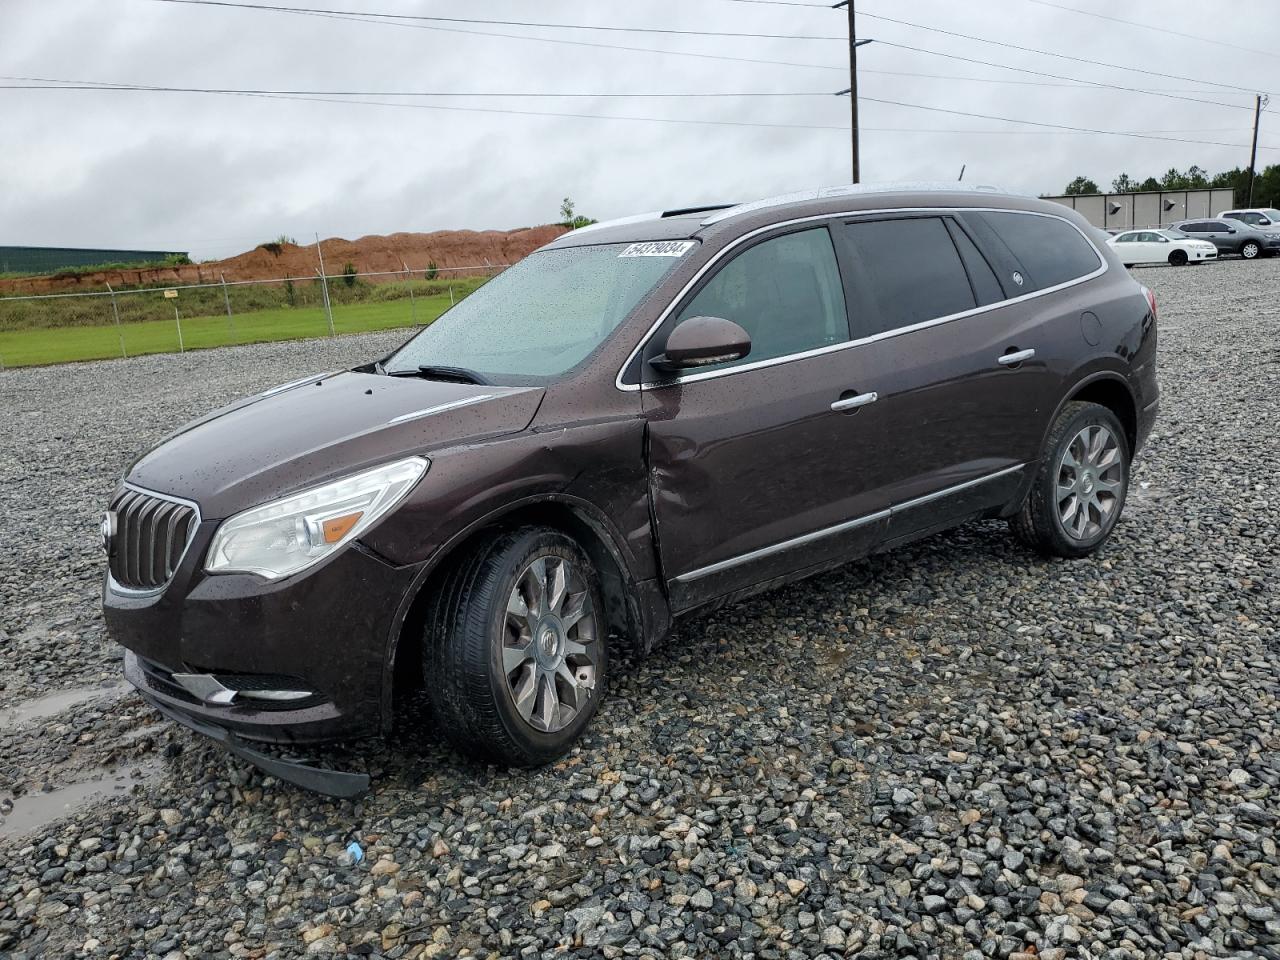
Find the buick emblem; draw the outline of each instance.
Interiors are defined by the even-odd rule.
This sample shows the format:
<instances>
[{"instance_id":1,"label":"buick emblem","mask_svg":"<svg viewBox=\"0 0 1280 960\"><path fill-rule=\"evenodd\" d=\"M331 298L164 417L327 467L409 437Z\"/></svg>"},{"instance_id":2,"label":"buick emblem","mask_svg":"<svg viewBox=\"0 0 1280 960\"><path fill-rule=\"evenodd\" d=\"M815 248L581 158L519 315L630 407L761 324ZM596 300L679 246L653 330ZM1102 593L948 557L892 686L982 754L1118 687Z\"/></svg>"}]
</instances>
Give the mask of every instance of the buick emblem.
<instances>
[{"instance_id":1,"label":"buick emblem","mask_svg":"<svg viewBox=\"0 0 1280 960\"><path fill-rule=\"evenodd\" d=\"M117 530L117 516L115 512L109 510L104 512L100 527L100 533L102 546L105 553L109 556L111 553L112 546Z\"/></svg>"},{"instance_id":2,"label":"buick emblem","mask_svg":"<svg viewBox=\"0 0 1280 960\"><path fill-rule=\"evenodd\" d=\"M1020 272L1016 271L1012 275L1013 280L1020 288L1024 283L1024 277Z\"/></svg>"}]
</instances>

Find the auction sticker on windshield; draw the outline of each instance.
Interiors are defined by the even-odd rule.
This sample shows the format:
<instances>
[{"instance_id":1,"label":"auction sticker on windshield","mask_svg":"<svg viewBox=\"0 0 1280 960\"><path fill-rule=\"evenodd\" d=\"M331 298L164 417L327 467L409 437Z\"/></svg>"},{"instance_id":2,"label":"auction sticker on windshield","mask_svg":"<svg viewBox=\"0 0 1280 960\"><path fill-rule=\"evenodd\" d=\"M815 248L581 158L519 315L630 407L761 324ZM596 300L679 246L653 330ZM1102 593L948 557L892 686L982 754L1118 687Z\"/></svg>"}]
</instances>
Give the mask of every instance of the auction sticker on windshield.
<instances>
[{"instance_id":1,"label":"auction sticker on windshield","mask_svg":"<svg viewBox=\"0 0 1280 960\"><path fill-rule=\"evenodd\" d=\"M631 244L620 253L618 257L681 257L696 245L696 241L687 240L683 241L640 242Z\"/></svg>"}]
</instances>

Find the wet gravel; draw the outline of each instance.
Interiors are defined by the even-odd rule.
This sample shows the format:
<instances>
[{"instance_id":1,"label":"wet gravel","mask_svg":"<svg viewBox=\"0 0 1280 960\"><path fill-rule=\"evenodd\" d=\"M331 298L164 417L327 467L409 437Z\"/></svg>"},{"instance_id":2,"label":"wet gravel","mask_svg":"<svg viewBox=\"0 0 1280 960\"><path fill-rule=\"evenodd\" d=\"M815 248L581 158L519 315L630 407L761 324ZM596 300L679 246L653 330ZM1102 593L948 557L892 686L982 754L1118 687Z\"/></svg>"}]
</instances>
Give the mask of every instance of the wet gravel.
<instances>
[{"instance_id":1,"label":"wet gravel","mask_svg":"<svg viewBox=\"0 0 1280 960\"><path fill-rule=\"evenodd\" d=\"M269 957L338 953L394 957L723 957L1154 958L1279 957L1280 667L1276 480L1280 477L1280 260L1137 271L1161 298L1163 417L1135 472L1130 503L1110 545L1088 561L1043 561L1018 548L1000 523L977 524L693 621L648 660L617 665L609 698L580 748L552 769L512 773L465 763L438 746L419 720L390 745L350 748L336 756L374 771L375 790L359 802L328 801L276 782L158 717L118 684L118 651L106 640L96 606L102 565L95 526L105 498L130 457L183 420L240 394L373 355L394 334L0 373L0 658L0 956ZM5 824L40 791L97 786L103 794L69 817L22 831ZM94 695L32 708L30 699L78 689ZM60 813L63 794L49 795L44 820Z\"/></svg>"}]
</instances>

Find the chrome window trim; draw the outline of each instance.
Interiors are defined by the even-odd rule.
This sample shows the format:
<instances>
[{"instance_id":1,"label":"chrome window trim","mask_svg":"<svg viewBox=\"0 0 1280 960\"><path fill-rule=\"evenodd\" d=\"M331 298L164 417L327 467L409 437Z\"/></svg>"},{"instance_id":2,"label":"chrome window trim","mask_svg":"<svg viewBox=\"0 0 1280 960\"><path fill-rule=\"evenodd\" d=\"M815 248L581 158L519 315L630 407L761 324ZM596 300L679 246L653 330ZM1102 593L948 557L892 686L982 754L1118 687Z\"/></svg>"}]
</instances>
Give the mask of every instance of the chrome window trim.
<instances>
[{"instance_id":1,"label":"chrome window trim","mask_svg":"<svg viewBox=\"0 0 1280 960\"><path fill-rule=\"evenodd\" d=\"M122 484L124 488L139 494L189 507L193 510L193 520L187 541L174 564L175 572L181 565L188 553L197 531L203 520L198 504L194 501L148 489L126 481ZM172 576L158 587L142 589L125 586L116 581L110 571L109 557L106 576L108 585L112 591L122 595L138 598L154 596L163 592L172 580Z\"/></svg>"},{"instance_id":2,"label":"chrome window trim","mask_svg":"<svg viewBox=\"0 0 1280 960\"><path fill-rule=\"evenodd\" d=\"M844 211L781 221L758 228L740 236L716 253L678 292L628 355L615 376L615 388L627 392L656 389L741 373L849 349L970 317L1051 294L1090 281L1107 273L1110 268L1107 258L1096 242L1068 218L1053 213L996 207L901 207L881 209ZM1060 284L968 310L861 338L783 356L740 365L722 370L697 373L658 382L645 382L642 370L641 383L629 384L623 382L623 375L659 329L698 282L722 260L743 243L760 235L780 228L808 223L829 222L843 218L903 213L930 213L939 214L988 213L1011 213L1055 219L1067 224L1077 231L1098 257L1100 266L1093 272Z\"/></svg>"},{"instance_id":3,"label":"chrome window trim","mask_svg":"<svg viewBox=\"0 0 1280 960\"><path fill-rule=\"evenodd\" d=\"M933 502L954 494L1025 469L1029 464L1022 463L894 505L888 508L828 527L773 544L678 575L672 579L676 583L687 584L741 565L817 541L826 537L849 531L893 516L904 511Z\"/></svg>"}]
</instances>

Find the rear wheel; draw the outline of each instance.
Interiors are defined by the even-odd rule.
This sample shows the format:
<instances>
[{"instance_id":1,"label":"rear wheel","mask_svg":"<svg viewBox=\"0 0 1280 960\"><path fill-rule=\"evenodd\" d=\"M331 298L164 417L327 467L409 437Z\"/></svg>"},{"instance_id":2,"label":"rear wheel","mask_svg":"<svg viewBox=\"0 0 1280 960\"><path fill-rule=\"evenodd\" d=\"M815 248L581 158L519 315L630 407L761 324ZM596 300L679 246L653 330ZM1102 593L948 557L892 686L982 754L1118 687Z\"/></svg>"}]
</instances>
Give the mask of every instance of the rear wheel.
<instances>
[{"instance_id":1,"label":"rear wheel","mask_svg":"<svg viewBox=\"0 0 1280 960\"><path fill-rule=\"evenodd\" d=\"M1240 254L1244 259L1249 260L1257 258L1261 252L1260 244L1256 241L1252 240L1247 240L1240 248Z\"/></svg>"},{"instance_id":2,"label":"rear wheel","mask_svg":"<svg viewBox=\"0 0 1280 960\"><path fill-rule=\"evenodd\" d=\"M603 694L607 667L606 624L597 576L586 554L571 538L549 527L529 527L494 536L463 559L446 579L426 627L424 642L424 681L438 727L460 751L502 764L530 766L546 763L566 753L588 724Z\"/></svg>"},{"instance_id":3,"label":"rear wheel","mask_svg":"<svg viewBox=\"0 0 1280 960\"><path fill-rule=\"evenodd\" d=\"M1017 538L1047 555L1075 558L1090 554L1108 538L1120 516L1126 499L1130 456L1126 434L1117 417L1106 407L1092 403L1070 402L1058 416L1046 440L1035 479L1022 509L1010 521Z\"/></svg>"},{"instance_id":4,"label":"rear wheel","mask_svg":"<svg viewBox=\"0 0 1280 960\"><path fill-rule=\"evenodd\" d=\"M1188 255L1184 250L1176 249L1170 253L1168 260L1171 265L1176 266L1185 266L1189 260Z\"/></svg>"}]
</instances>

